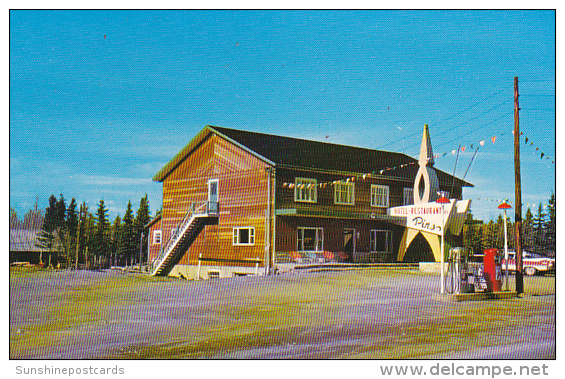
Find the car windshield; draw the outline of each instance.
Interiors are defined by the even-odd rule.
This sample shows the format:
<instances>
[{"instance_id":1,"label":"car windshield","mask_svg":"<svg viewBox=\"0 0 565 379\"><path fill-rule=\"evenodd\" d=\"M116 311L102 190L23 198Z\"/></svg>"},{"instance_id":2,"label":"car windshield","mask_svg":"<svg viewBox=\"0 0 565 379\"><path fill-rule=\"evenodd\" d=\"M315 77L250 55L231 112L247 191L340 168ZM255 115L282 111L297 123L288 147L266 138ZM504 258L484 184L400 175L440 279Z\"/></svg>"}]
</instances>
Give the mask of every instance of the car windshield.
<instances>
[{"instance_id":1,"label":"car windshield","mask_svg":"<svg viewBox=\"0 0 565 379\"><path fill-rule=\"evenodd\" d=\"M542 255L536 253L524 252L523 255L526 258L543 258L543 256L540 256Z\"/></svg>"}]
</instances>

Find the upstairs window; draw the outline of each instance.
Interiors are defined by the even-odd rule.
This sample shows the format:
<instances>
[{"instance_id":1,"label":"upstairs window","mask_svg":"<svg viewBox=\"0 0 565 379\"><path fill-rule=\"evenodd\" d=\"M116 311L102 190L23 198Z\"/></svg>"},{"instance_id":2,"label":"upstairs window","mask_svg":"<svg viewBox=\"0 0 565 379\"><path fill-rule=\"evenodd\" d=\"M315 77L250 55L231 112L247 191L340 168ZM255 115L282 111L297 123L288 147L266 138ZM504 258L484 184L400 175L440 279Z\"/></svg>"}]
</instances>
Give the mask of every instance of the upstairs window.
<instances>
[{"instance_id":1,"label":"upstairs window","mask_svg":"<svg viewBox=\"0 0 565 379\"><path fill-rule=\"evenodd\" d=\"M355 200L354 191L355 187L354 183L350 182L337 182L334 187L334 203L336 204L355 205Z\"/></svg>"},{"instance_id":2,"label":"upstairs window","mask_svg":"<svg viewBox=\"0 0 565 379\"><path fill-rule=\"evenodd\" d=\"M294 196L295 201L300 202L304 202L317 203L317 179L296 177L295 179Z\"/></svg>"},{"instance_id":3,"label":"upstairs window","mask_svg":"<svg viewBox=\"0 0 565 379\"><path fill-rule=\"evenodd\" d=\"M237 228L233 228L233 246L250 245L254 245L255 241L255 227L239 227Z\"/></svg>"},{"instance_id":4,"label":"upstairs window","mask_svg":"<svg viewBox=\"0 0 565 379\"><path fill-rule=\"evenodd\" d=\"M414 204L414 189L412 188L404 188L403 191L403 205L410 205Z\"/></svg>"},{"instance_id":5,"label":"upstairs window","mask_svg":"<svg viewBox=\"0 0 565 379\"><path fill-rule=\"evenodd\" d=\"M376 207L389 207L389 187L384 185L371 185L371 206Z\"/></svg>"},{"instance_id":6,"label":"upstairs window","mask_svg":"<svg viewBox=\"0 0 565 379\"><path fill-rule=\"evenodd\" d=\"M155 230L153 233L153 244L161 244L162 236L162 231L160 230Z\"/></svg>"}]
</instances>

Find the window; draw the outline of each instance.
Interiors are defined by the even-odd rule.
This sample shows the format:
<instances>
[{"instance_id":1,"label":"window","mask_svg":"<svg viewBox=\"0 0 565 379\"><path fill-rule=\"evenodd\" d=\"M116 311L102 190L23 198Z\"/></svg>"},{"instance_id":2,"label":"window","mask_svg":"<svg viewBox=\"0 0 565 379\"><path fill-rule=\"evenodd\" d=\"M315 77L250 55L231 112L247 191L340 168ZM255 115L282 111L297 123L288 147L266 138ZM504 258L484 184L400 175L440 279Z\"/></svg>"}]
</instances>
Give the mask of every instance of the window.
<instances>
[{"instance_id":1,"label":"window","mask_svg":"<svg viewBox=\"0 0 565 379\"><path fill-rule=\"evenodd\" d=\"M410 205L414 204L414 189L412 188L404 188L403 191L403 205Z\"/></svg>"},{"instance_id":2,"label":"window","mask_svg":"<svg viewBox=\"0 0 565 379\"><path fill-rule=\"evenodd\" d=\"M255 227L239 227L237 228L233 228L233 245L254 245L255 241Z\"/></svg>"},{"instance_id":3,"label":"window","mask_svg":"<svg viewBox=\"0 0 565 379\"><path fill-rule=\"evenodd\" d=\"M315 203L317 200L317 179L295 177L295 187L294 193L295 197L295 201L302 202L308 202Z\"/></svg>"},{"instance_id":4,"label":"window","mask_svg":"<svg viewBox=\"0 0 565 379\"><path fill-rule=\"evenodd\" d=\"M355 188L354 183L350 182L337 182L334 187L334 203L336 204L355 205L354 188Z\"/></svg>"},{"instance_id":5,"label":"window","mask_svg":"<svg viewBox=\"0 0 565 379\"><path fill-rule=\"evenodd\" d=\"M370 246L371 252L378 252L391 253L393 252L392 239L392 231L388 230L370 230Z\"/></svg>"},{"instance_id":6,"label":"window","mask_svg":"<svg viewBox=\"0 0 565 379\"><path fill-rule=\"evenodd\" d=\"M376 207L389 207L389 187L384 185L371 185L371 206Z\"/></svg>"},{"instance_id":7,"label":"window","mask_svg":"<svg viewBox=\"0 0 565 379\"><path fill-rule=\"evenodd\" d=\"M297 251L323 251L323 228L319 227L298 227L297 230Z\"/></svg>"},{"instance_id":8,"label":"window","mask_svg":"<svg viewBox=\"0 0 565 379\"><path fill-rule=\"evenodd\" d=\"M161 230L155 230L153 233L153 244L161 244L162 234Z\"/></svg>"}]
</instances>

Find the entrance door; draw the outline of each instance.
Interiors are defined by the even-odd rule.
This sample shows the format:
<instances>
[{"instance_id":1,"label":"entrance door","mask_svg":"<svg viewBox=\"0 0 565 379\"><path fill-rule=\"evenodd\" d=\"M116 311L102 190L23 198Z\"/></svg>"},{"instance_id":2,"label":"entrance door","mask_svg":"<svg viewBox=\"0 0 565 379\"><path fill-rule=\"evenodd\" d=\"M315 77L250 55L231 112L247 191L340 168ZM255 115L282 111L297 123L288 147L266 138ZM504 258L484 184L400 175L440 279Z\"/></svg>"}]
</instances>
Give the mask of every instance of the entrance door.
<instances>
[{"instance_id":1,"label":"entrance door","mask_svg":"<svg viewBox=\"0 0 565 379\"><path fill-rule=\"evenodd\" d=\"M355 250L355 229L345 228L343 232L344 238L344 244L343 251L347 257L346 259L345 257L346 262L353 262L353 257Z\"/></svg>"},{"instance_id":2,"label":"entrance door","mask_svg":"<svg viewBox=\"0 0 565 379\"><path fill-rule=\"evenodd\" d=\"M218 213L218 179L213 179L208 181L208 212L211 213Z\"/></svg>"}]
</instances>

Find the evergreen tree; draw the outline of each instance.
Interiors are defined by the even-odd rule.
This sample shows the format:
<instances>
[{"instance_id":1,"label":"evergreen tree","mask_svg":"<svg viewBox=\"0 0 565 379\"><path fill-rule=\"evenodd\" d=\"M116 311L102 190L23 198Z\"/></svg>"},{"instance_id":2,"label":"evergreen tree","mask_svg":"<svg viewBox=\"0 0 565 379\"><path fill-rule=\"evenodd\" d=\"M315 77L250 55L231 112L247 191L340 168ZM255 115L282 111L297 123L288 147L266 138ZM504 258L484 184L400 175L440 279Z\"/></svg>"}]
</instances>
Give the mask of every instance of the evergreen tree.
<instances>
[{"instance_id":1,"label":"evergreen tree","mask_svg":"<svg viewBox=\"0 0 565 379\"><path fill-rule=\"evenodd\" d=\"M486 249L490 248L495 247L496 241L496 236L497 234L496 229L496 225L492 219L488 224L484 224L482 230L482 244L483 250Z\"/></svg>"},{"instance_id":2,"label":"evergreen tree","mask_svg":"<svg viewBox=\"0 0 565 379\"><path fill-rule=\"evenodd\" d=\"M131 201L128 201L127 207L126 211L124 215L122 227L122 238L121 253L120 255L123 260L120 264L128 265L132 263L132 257L135 252L136 243L135 240L134 221L133 212L132 208Z\"/></svg>"},{"instance_id":3,"label":"evergreen tree","mask_svg":"<svg viewBox=\"0 0 565 379\"><path fill-rule=\"evenodd\" d=\"M463 239L464 247L468 249L472 249L473 252L477 254L482 251L482 242L481 244L482 236L482 221L474 220L472 213L468 212L465 223L463 229Z\"/></svg>"},{"instance_id":4,"label":"evergreen tree","mask_svg":"<svg viewBox=\"0 0 565 379\"><path fill-rule=\"evenodd\" d=\"M134 224L135 232L135 237L137 244L137 254L135 254L136 259L135 261L143 260L147 253L147 243L148 237L144 231L145 225L151 220L150 214L148 196L146 193L145 196L141 198L139 208L137 212L136 217ZM141 243L141 258L139 255L139 243Z\"/></svg>"},{"instance_id":5,"label":"evergreen tree","mask_svg":"<svg viewBox=\"0 0 565 379\"><path fill-rule=\"evenodd\" d=\"M542 252L544 243L545 231L545 219L546 215L543 211L543 206L541 202L538 207L537 213L533 221L534 248L533 250L537 253Z\"/></svg>"},{"instance_id":6,"label":"evergreen tree","mask_svg":"<svg viewBox=\"0 0 565 379\"><path fill-rule=\"evenodd\" d=\"M24 216L23 227L24 229L35 230L41 229L44 219L42 211L39 208L38 202L38 198L36 196L36 201L33 209L30 209Z\"/></svg>"},{"instance_id":7,"label":"evergreen tree","mask_svg":"<svg viewBox=\"0 0 565 379\"><path fill-rule=\"evenodd\" d=\"M54 195L51 195L49 199L49 206L46 208L44 221L41 229L38 233L38 241L36 246L41 249L40 256L40 263L43 263L43 249L50 253L51 253L59 249L57 242L58 211L58 205L57 200Z\"/></svg>"},{"instance_id":8,"label":"evergreen tree","mask_svg":"<svg viewBox=\"0 0 565 379\"><path fill-rule=\"evenodd\" d=\"M503 214L499 214L497 220L495 224L495 241L492 247L503 250L504 246L504 219L502 215Z\"/></svg>"},{"instance_id":9,"label":"evergreen tree","mask_svg":"<svg viewBox=\"0 0 565 379\"><path fill-rule=\"evenodd\" d=\"M100 200L97 211L96 216L96 228L94 244L94 250L93 255L100 263L100 260L103 256L107 261L109 250L109 224L107 216L108 211L105 206L104 200Z\"/></svg>"},{"instance_id":10,"label":"evergreen tree","mask_svg":"<svg viewBox=\"0 0 565 379\"><path fill-rule=\"evenodd\" d=\"M76 260L77 238L78 222L78 215L76 209L76 201L73 197L66 211L66 227L68 236L67 241L68 246L67 248L69 260L69 264L75 260Z\"/></svg>"},{"instance_id":11,"label":"evergreen tree","mask_svg":"<svg viewBox=\"0 0 565 379\"><path fill-rule=\"evenodd\" d=\"M530 251L534 251L534 243L533 220L533 215L530 208L528 207L525 217L522 223L522 246L523 250Z\"/></svg>"},{"instance_id":12,"label":"evergreen tree","mask_svg":"<svg viewBox=\"0 0 565 379\"><path fill-rule=\"evenodd\" d=\"M119 215L117 215L112 225L111 230L111 250L110 248L112 258L110 263L115 266L119 260L118 256L122 250L121 246L122 244L122 223L121 219Z\"/></svg>"},{"instance_id":13,"label":"evergreen tree","mask_svg":"<svg viewBox=\"0 0 565 379\"><path fill-rule=\"evenodd\" d=\"M56 234L60 248L59 261L64 260L69 262L71 252L69 251L68 234L66 220L66 203L63 194L60 194L60 198L56 205Z\"/></svg>"},{"instance_id":14,"label":"evergreen tree","mask_svg":"<svg viewBox=\"0 0 565 379\"><path fill-rule=\"evenodd\" d=\"M546 253L552 256L556 255L555 254L556 248L556 206L555 195L553 191L548 202L548 219L546 223L545 232L546 232L545 239L545 245Z\"/></svg>"},{"instance_id":15,"label":"evergreen tree","mask_svg":"<svg viewBox=\"0 0 565 379\"><path fill-rule=\"evenodd\" d=\"M10 208L10 221L9 219L10 225L10 229L17 229L21 227L21 223L18 216L16 211L15 208L11 207Z\"/></svg>"}]
</instances>

